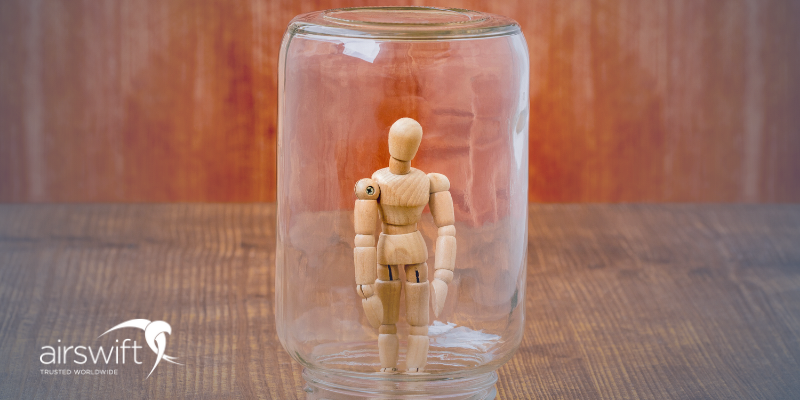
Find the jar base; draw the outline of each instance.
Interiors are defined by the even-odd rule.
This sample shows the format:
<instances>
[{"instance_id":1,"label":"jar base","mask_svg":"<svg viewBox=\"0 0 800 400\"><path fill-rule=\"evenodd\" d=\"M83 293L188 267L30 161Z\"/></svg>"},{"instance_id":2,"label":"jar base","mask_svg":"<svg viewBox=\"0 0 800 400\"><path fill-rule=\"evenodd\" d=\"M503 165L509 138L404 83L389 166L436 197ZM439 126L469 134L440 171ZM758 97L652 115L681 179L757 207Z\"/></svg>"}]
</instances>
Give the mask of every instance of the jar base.
<instances>
[{"instance_id":1,"label":"jar base","mask_svg":"<svg viewBox=\"0 0 800 400\"><path fill-rule=\"evenodd\" d=\"M490 400L496 398L496 389L497 373L491 372L465 377L442 377L435 374L425 375L410 375L400 374L386 375L377 373L373 374L342 374L335 372L304 368L302 373L306 383L304 390L307 394L306 400L375 399L437 399L460 400Z\"/></svg>"}]
</instances>

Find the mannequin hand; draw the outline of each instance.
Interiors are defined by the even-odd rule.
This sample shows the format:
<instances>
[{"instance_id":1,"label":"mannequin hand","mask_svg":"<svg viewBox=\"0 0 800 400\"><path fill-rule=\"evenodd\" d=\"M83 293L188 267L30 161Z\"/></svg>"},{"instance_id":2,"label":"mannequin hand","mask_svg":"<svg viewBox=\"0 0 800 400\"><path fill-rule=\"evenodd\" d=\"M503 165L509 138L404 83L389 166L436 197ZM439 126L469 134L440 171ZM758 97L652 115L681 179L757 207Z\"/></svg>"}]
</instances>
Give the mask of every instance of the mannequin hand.
<instances>
[{"instance_id":1,"label":"mannequin hand","mask_svg":"<svg viewBox=\"0 0 800 400\"><path fill-rule=\"evenodd\" d=\"M444 308L445 302L447 296L448 288L448 284L442 280L435 278L431 283L433 292L431 297L433 302L434 315L438 318Z\"/></svg>"},{"instance_id":2,"label":"mannequin hand","mask_svg":"<svg viewBox=\"0 0 800 400\"><path fill-rule=\"evenodd\" d=\"M383 308L379 297L374 292L373 285L357 285L357 291L362 300L362 304L367 318L371 326L376 329L380 327L382 318Z\"/></svg>"}]
</instances>

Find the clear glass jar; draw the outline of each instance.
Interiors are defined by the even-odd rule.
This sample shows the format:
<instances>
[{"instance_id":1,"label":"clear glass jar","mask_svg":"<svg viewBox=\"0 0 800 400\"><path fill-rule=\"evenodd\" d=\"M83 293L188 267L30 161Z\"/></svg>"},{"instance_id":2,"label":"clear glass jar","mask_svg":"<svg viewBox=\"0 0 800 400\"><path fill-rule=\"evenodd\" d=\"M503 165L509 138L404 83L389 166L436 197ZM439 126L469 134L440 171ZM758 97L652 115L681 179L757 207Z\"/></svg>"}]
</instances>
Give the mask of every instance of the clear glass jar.
<instances>
[{"instance_id":1,"label":"clear glass jar","mask_svg":"<svg viewBox=\"0 0 800 400\"><path fill-rule=\"evenodd\" d=\"M415 7L373 7L329 10L297 16L290 24L282 42L279 69L278 177L276 284L276 324L283 347L303 366L309 398L381 397L460 398L494 398L495 370L512 357L523 335L527 230L529 63L525 40L517 23L507 18L468 10ZM435 318L431 308L427 365L423 374L403 374L409 329L403 299L400 303L399 338L399 374L379 373L378 330L370 325L356 290L354 271L354 184L389 165L388 133L391 125L402 116L418 120L424 133L411 167L448 176L454 207L457 248L454 274L442 312ZM428 279L434 279L436 228L427 205L418 226L428 250Z\"/></svg>"}]
</instances>

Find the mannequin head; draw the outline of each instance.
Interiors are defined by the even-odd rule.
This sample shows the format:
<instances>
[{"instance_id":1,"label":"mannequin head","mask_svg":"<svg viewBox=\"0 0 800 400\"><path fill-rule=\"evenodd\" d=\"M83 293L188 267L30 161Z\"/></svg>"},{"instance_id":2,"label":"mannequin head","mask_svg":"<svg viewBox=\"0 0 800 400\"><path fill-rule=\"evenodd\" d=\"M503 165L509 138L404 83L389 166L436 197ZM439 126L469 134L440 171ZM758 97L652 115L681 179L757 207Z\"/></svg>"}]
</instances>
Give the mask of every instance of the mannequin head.
<instances>
[{"instance_id":1,"label":"mannequin head","mask_svg":"<svg viewBox=\"0 0 800 400\"><path fill-rule=\"evenodd\" d=\"M407 162L412 160L415 156L421 142L422 136L422 129L420 124L412 118L401 118L392 125L389 132L389 150L390 154L394 159Z\"/></svg>"}]
</instances>

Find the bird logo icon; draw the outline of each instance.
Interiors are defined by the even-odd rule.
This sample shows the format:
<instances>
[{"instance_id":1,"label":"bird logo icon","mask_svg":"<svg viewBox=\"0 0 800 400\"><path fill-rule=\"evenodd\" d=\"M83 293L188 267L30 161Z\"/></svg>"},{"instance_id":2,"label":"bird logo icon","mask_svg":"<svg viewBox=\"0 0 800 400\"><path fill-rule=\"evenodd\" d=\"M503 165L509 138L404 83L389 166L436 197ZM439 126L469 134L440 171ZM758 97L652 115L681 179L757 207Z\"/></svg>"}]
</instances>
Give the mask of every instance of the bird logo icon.
<instances>
[{"instance_id":1,"label":"bird logo icon","mask_svg":"<svg viewBox=\"0 0 800 400\"><path fill-rule=\"evenodd\" d=\"M156 367L162 359L168 362L178 365L184 365L177 362L175 357L172 357L165 354L166 344L166 335L172 333L170 325L164 321L152 321L145 319L133 319L121 323L117 325L100 335L98 339L108 333L115 330L125 328L135 328L143 330L145 334L146 343L157 356L155 363L149 374L147 375L146 380L152 374Z\"/></svg>"}]
</instances>

